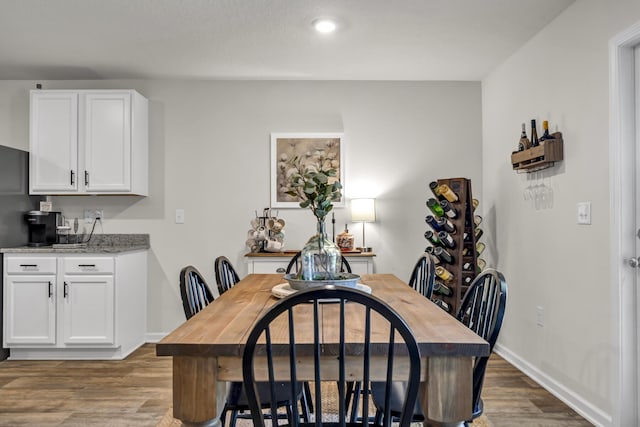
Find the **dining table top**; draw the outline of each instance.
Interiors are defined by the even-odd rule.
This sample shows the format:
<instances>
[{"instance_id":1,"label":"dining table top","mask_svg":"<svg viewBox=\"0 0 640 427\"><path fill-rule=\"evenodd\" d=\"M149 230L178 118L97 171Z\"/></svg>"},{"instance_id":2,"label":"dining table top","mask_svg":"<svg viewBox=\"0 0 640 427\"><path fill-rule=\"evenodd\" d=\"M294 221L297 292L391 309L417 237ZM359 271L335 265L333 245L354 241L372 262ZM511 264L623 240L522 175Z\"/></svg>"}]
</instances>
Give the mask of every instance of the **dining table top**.
<instances>
[{"instance_id":1,"label":"dining table top","mask_svg":"<svg viewBox=\"0 0 640 427\"><path fill-rule=\"evenodd\" d=\"M186 322L169 334L156 345L156 354L162 356L241 357L248 336L257 320L280 300L272 292L273 287L284 282L282 274L250 274ZM415 336L422 357L446 356L457 357L477 357L490 355L488 343L439 307L392 274L368 274L361 277L359 282L371 288L371 294L379 298L393 308L407 323ZM332 324L337 324L338 304L322 304L325 339L327 343L336 342L332 332ZM311 341L313 327L301 328L302 334L308 333ZM388 335L382 332L378 335L381 341L388 340ZM304 343L303 335L299 340Z\"/></svg>"}]
</instances>

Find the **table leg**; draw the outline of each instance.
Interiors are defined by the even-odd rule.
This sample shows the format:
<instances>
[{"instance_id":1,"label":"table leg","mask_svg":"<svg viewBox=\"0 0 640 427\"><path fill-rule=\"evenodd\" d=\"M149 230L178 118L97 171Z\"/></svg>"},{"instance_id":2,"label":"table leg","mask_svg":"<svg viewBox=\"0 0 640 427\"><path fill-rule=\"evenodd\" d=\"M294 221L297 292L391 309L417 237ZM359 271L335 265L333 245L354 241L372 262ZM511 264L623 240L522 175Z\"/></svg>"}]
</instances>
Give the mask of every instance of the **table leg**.
<instances>
[{"instance_id":1,"label":"table leg","mask_svg":"<svg viewBox=\"0 0 640 427\"><path fill-rule=\"evenodd\" d=\"M217 359L212 357L173 356L173 417L182 420L184 426L207 427L220 426L218 406L218 395L224 396L225 382L216 382L217 372Z\"/></svg>"},{"instance_id":2,"label":"table leg","mask_svg":"<svg viewBox=\"0 0 640 427\"><path fill-rule=\"evenodd\" d=\"M427 365L427 383L421 383L419 398L427 420L424 426L435 425L456 425L463 421L471 419L472 409L472 387L473 361L471 357L429 357Z\"/></svg>"}]
</instances>

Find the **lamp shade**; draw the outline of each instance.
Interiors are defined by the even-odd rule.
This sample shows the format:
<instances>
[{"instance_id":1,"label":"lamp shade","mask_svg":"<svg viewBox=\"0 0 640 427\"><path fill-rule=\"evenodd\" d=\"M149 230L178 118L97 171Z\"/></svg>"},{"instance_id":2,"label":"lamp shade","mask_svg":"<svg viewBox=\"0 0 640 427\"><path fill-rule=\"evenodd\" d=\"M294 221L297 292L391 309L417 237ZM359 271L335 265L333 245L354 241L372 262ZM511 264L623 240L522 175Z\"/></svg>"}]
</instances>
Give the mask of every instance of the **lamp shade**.
<instances>
[{"instance_id":1,"label":"lamp shade","mask_svg":"<svg viewBox=\"0 0 640 427\"><path fill-rule=\"evenodd\" d=\"M352 221L356 222L360 221L367 222L375 222L376 219L375 214L375 199L351 199L351 217Z\"/></svg>"}]
</instances>

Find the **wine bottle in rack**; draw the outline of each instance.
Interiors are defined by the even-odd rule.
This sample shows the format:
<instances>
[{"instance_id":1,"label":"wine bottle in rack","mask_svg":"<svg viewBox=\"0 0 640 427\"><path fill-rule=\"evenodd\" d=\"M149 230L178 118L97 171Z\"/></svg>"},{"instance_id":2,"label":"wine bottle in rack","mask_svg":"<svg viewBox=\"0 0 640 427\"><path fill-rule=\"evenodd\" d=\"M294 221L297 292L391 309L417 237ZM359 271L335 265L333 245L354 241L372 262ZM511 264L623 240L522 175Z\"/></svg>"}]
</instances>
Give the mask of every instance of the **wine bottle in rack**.
<instances>
[{"instance_id":1,"label":"wine bottle in rack","mask_svg":"<svg viewBox=\"0 0 640 427\"><path fill-rule=\"evenodd\" d=\"M454 280L454 275L450 271L445 268L441 266L436 266L435 271L437 276L445 282L450 282Z\"/></svg>"},{"instance_id":2,"label":"wine bottle in rack","mask_svg":"<svg viewBox=\"0 0 640 427\"><path fill-rule=\"evenodd\" d=\"M532 118L531 123L531 145L534 147L539 145L539 140L537 134L536 124L536 120Z\"/></svg>"},{"instance_id":3,"label":"wine bottle in rack","mask_svg":"<svg viewBox=\"0 0 640 427\"><path fill-rule=\"evenodd\" d=\"M540 137L539 142L542 144L544 140L555 139L549 133L548 125L548 121L544 119L543 124L543 135Z\"/></svg>"},{"instance_id":4,"label":"wine bottle in rack","mask_svg":"<svg viewBox=\"0 0 640 427\"><path fill-rule=\"evenodd\" d=\"M445 246L451 249L455 249L456 245L455 241L454 240L451 235L445 231L438 231L437 236L438 240Z\"/></svg>"},{"instance_id":5,"label":"wine bottle in rack","mask_svg":"<svg viewBox=\"0 0 640 427\"><path fill-rule=\"evenodd\" d=\"M441 184L439 187L439 191L445 198L445 199L451 203L456 202L459 200L458 195L446 184Z\"/></svg>"},{"instance_id":6,"label":"wine bottle in rack","mask_svg":"<svg viewBox=\"0 0 640 427\"><path fill-rule=\"evenodd\" d=\"M448 233L455 233L456 229L455 225L448 219L446 217L442 217L436 220L436 221L439 228L439 231L445 231Z\"/></svg>"},{"instance_id":7,"label":"wine bottle in rack","mask_svg":"<svg viewBox=\"0 0 640 427\"><path fill-rule=\"evenodd\" d=\"M436 265L440 264L441 262L440 258L439 258L434 254L435 248L434 246L429 246L427 247L426 247L424 252L430 255L433 262Z\"/></svg>"},{"instance_id":8,"label":"wine bottle in rack","mask_svg":"<svg viewBox=\"0 0 640 427\"><path fill-rule=\"evenodd\" d=\"M458 217L458 214L456 209L452 207L450 203L447 200L443 200L439 202L446 216L450 219L454 219Z\"/></svg>"},{"instance_id":9,"label":"wine bottle in rack","mask_svg":"<svg viewBox=\"0 0 640 427\"><path fill-rule=\"evenodd\" d=\"M444 216L444 211L436 199L432 198L431 198L427 200L426 204L429 209L433 212L434 216L440 217Z\"/></svg>"},{"instance_id":10,"label":"wine bottle in rack","mask_svg":"<svg viewBox=\"0 0 640 427\"><path fill-rule=\"evenodd\" d=\"M435 279L434 284L433 292L440 295L447 296L451 296L453 293L452 289L448 287L440 281Z\"/></svg>"},{"instance_id":11,"label":"wine bottle in rack","mask_svg":"<svg viewBox=\"0 0 640 427\"><path fill-rule=\"evenodd\" d=\"M442 244L437 235L434 231L430 230L427 230L424 235L425 238L434 246L441 246Z\"/></svg>"},{"instance_id":12,"label":"wine bottle in rack","mask_svg":"<svg viewBox=\"0 0 640 427\"><path fill-rule=\"evenodd\" d=\"M484 243L480 242L479 241L476 245L476 250L477 256L480 256L486 247Z\"/></svg>"},{"instance_id":13,"label":"wine bottle in rack","mask_svg":"<svg viewBox=\"0 0 640 427\"><path fill-rule=\"evenodd\" d=\"M474 232L475 234L475 238L476 240L480 239L480 238L483 234L483 230L481 228L477 227L476 227Z\"/></svg>"},{"instance_id":14,"label":"wine bottle in rack","mask_svg":"<svg viewBox=\"0 0 640 427\"><path fill-rule=\"evenodd\" d=\"M436 247L433 251L433 255L441 261L448 264L454 264L455 260L454 256L445 249L441 247Z\"/></svg>"},{"instance_id":15,"label":"wine bottle in rack","mask_svg":"<svg viewBox=\"0 0 640 427\"><path fill-rule=\"evenodd\" d=\"M444 310L448 312L451 312L451 306L440 298L434 298L433 301L434 303Z\"/></svg>"},{"instance_id":16,"label":"wine bottle in rack","mask_svg":"<svg viewBox=\"0 0 640 427\"><path fill-rule=\"evenodd\" d=\"M433 181L429 183L429 187L433 194L436 199L439 200L443 199L443 197L440 193L439 188L437 181Z\"/></svg>"},{"instance_id":17,"label":"wine bottle in rack","mask_svg":"<svg viewBox=\"0 0 640 427\"><path fill-rule=\"evenodd\" d=\"M425 218L425 222L435 231L441 231L440 224L439 226L438 221L435 216L431 215L427 215Z\"/></svg>"},{"instance_id":18,"label":"wine bottle in rack","mask_svg":"<svg viewBox=\"0 0 640 427\"><path fill-rule=\"evenodd\" d=\"M525 123L522 123L522 129L520 139L518 145L518 151L523 151L530 148L531 147L531 143L527 136L526 130L525 127Z\"/></svg>"}]
</instances>

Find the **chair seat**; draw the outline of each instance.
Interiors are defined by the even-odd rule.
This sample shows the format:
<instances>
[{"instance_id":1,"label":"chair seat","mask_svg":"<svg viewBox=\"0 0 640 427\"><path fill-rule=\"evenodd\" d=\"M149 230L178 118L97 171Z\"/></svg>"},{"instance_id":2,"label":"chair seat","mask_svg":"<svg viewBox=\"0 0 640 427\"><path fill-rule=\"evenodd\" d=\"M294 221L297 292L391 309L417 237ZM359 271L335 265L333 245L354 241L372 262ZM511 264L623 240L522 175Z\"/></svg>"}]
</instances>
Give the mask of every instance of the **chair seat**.
<instances>
[{"instance_id":1,"label":"chair seat","mask_svg":"<svg viewBox=\"0 0 640 427\"><path fill-rule=\"evenodd\" d=\"M248 402L245 389L242 382L233 382L231 384L227 398L227 405L245 409L248 410ZM276 398L277 406L285 406L289 400L290 382L281 382L275 384L276 390ZM257 383L258 394L262 403L263 408L269 408L270 404L270 386L268 382L259 382ZM296 396L299 396L302 390L302 383L297 383L296 390Z\"/></svg>"},{"instance_id":2,"label":"chair seat","mask_svg":"<svg viewBox=\"0 0 640 427\"><path fill-rule=\"evenodd\" d=\"M390 405L391 415L396 416L401 413L406 391L406 384L403 382L393 382L391 388ZM382 411L384 406L385 390L386 384L382 382L372 382L371 385L372 400L377 409ZM424 421L424 415L419 401L416 400L413 413L412 422L420 422Z\"/></svg>"}]
</instances>

